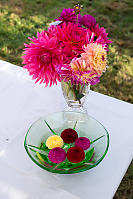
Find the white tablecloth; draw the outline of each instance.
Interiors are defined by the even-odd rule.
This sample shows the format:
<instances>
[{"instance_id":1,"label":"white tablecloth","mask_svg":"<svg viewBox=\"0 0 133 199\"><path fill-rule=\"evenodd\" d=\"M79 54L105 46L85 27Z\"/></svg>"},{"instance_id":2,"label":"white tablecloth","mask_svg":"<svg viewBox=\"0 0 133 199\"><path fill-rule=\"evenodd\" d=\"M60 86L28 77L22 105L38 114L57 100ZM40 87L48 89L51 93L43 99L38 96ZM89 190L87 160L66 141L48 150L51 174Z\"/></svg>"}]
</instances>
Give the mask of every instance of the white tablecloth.
<instances>
[{"instance_id":1,"label":"white tablecloth","mask_svg":"<svg viewBox=\"0 0 133 199\"><path fill-rule=\"evenodd\" d=\"M86 105L89 114L101 122L107 129L110 135L110 145L109 150L104 160L96 167L88 171L78 174L62 175L49 173L36 166L29 158L24 149L23 142L25 134L28 128L34 121L47 114L54 112L62 111L66 105L61 90L60 85L49 88L45 88L44 85L34 84L34 82L24 69L6 62L0 60L0 199L50 199L54 198L59 199L63 198L66 199L89 199L87 198L96 199L112 199L133 157L133 132L132 128L133 112L133 105L111 97L91 91L88 97Z\"/></svg>"}]
</instances>

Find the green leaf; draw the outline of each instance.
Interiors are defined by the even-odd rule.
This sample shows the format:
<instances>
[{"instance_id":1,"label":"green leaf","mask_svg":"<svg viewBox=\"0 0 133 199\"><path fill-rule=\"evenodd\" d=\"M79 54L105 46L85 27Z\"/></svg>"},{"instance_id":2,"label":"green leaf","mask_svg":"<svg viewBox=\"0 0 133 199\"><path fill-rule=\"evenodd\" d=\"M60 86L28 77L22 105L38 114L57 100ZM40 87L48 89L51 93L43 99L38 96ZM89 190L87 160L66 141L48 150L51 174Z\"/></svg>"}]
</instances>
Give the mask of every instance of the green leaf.
<instances>
[{"instance_id":1,"label":"green leaf","mask_svg":"<svg viewBox=\"0 0 133 199\"><path fill-rule=\"evenodd\" d=\"M64 162L62 162L58 164L57 163L56 167L61 168L68 168L68 164Z\"/></svg>"},{"instance_id":2,"label":"green leaf","mask_svg":"<svg viewBox=\"0 0 133 199\"><path fill-rule=\"evenodd\" d=\"M58 168L67 168L65 169L69 168L67 169L73 168L84 165L84 161L78 163L64 162L63 162L58 165Z\"/></svg>"},{"instance_id":3,"label":"green leaf","mask_svg":"<svg viewBox=\"0 0 133 199\"><path fill-rule=\"evenodd\" d=\"M77 94L77 99L80 100L83 96L84 98L84 94L80 93Z\"/></svg>"},{"instance_id":4,"label":"green leaf","mask_svg":"<svg viewBox=\"0 0 133 199\"><path fill-rule=\"evenodd\" d=\"M98 140L105 136L106 135L103 135L97 138L93 141L90 143L92 144Z\"/></svg>"},{"instance_id":5,"label":"green leaf","mask_svg":"<svg viewBox=\"0 0 133 199\"><path fill-rule=\"evenodd\" d=\"M56 135L56 133L54 131L46 121L44 119L45 123L54 135Z\"/></svg>"},{"instance_id":6,"label":"green leaf","mask_svg":"<svg viewBox=\"0 0 133 199\"><path fill-rule=\"evenodd\" d=\"M31 145L26 145L26 146L38 149L40 150L44 150L42 148ZM31 149L32 148L30 148L30 149Z\"/></svg>"},{"instance_id":7,"label":"green leaf","mask_svg":"<svg viewBox=\"0 0 133 199\"><path fill-rule=\"evenodd\" d=\"M36 152L36 154L38 158L41 162L45 161L48 162L48 157L46 155L42 154L41 154L38 152Z\"/></svg>"},{"instance_id":8,"label":"green leaf","mask_svg":"<svg viewBox=\"0 0 133 199\"><path fill-rule=\"evenodd\" d=\"M37 152L38 152L43 155L47 155L49 151L46 151L43 149L42 148L31 145L25 145L29 147L29 149L36 153ZM38 150L36 150L32 149L34 148Z\"/></svg>"},{"instance_id":9,"label":"green leaf","mask_svg":"<svg viewBox=\"0 0 133 199\"><path fill-rule=\"evenodd\" d=\"M93 148L89 150L86 154L86 156L84 162L88 162L92 157L94 152L94 146Z\"/></svg>"},{"instance_id":10,"label":"green leaf","mask_svg":"<svg viewBox=\"0 0 133 199\"><path fill-rule=\"evenodd\" d=\"M50 148L49 150L45 143L42 143L41 147L45 152L49 152L50 150Z\"/></svg>"},{"instance_id":11,"label":"green leaf","mask_svg":"<svg viewBox=\"0 0 133 199\"><path fill-rule=\"evenodd\" d=\"M79 90L75 89L75 91L74 89L77 100L80 100L83 96L84 98L84 94L80 93Z\"/></svg>"},{"instance_id":12,"label":"green leaf","mask_svg":"<svg viewBox=\"0 0 133 199\"><path fill-rule=\"evenodd\" d=\"M75 130L78 120L75 122L75 124L73 128Z\"/></svg>"},{"instance_id":13,"label":"green leaf","mask_svg":"<svg viewBox=\"0 0 133 199\"><path fill-rule=\"evenodd\" d=\"M36 151L34 149L30 148L29 147L30 150L36 153Z\"/></svg>"},{"instance_id":14,"label":"green leaf","mask_svg":"<svg viewBox=\"0 0 133 199\"><path fill-rule=\"evenodd\" d=\"M48 149L46 145L44 144L46 143L42 143L40 147L37 147L33 145L25 145L28 146L31 150L31 147L45 152L47 153L51 150L49 149ZM32 151L34 151L33 149ZM35 150L35 152L36 152L36 151Z\"/></svg>"}]
</instances>

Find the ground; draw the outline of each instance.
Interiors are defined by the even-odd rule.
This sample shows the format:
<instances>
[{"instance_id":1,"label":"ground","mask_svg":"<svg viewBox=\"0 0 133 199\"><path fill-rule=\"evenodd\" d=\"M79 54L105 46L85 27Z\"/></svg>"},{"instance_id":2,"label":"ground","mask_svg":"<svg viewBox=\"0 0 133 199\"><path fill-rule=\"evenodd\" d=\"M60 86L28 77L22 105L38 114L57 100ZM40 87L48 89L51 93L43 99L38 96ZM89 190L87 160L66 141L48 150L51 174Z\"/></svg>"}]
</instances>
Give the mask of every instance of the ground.
<instances>
[{"instance_id":1,"label":"ground","mask_svg":"<svg viewBox=\"0 0 133 199\"><path fill-rule=\"evenodd\" d=\"M80 0L79 2L83 5L82 14L90 14L94 16L100 25L105 27L109 35L113 42L108 53L109 63L108 62L109 67L106 73L102 77L100 83L90 88L101 93L132 103L133 103L133 35L133 0ZM17 65L22 66L22 62L21 58L24 46L24 43L28 43L28 36L36 36L36 31L40 32L42 29L47 28L48 24L55 18L59 16L63 7L67 8L72 7L78 1L70 0L25 0L0 0L0 59L10 62ZM114 199L133 199L133 164L131 164L117 192L114 197Z\"/></svg>"}]
</instances>

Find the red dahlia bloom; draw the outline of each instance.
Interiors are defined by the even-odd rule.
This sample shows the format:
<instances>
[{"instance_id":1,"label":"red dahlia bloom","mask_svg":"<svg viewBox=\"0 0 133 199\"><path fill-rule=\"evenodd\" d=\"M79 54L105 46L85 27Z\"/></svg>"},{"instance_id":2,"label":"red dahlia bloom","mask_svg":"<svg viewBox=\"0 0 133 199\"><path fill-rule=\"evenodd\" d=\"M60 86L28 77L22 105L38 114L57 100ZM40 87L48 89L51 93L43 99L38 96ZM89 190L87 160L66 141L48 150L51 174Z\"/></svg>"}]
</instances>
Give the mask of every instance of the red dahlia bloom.
<instances>
[{"instance_id":1,"label":"red dahlia bloom","mask_svg":"<svg viewBox=\"0 0 133 199\"><path fill-rule=\"evenodd\" d=\"M65 129L61 134L61 137L65 143L69 143L67 144L71 143L75 142L75 141L78 137L78 135L76 131L70 128L69 129Z\"/></svg>"},{"instance_id":2,"label":"red dahlia bloom","mask_svg":"<svg viewBox=\"0 0 133 199\"><path fill-rule=\"evenodd\" d=\"M72 147L68 149L67 154L67 158L70 162L75 163L82 162L80 161L84 160L85 156L85 153L83 149L79 147Z\"/></svg>"}]
</instances>

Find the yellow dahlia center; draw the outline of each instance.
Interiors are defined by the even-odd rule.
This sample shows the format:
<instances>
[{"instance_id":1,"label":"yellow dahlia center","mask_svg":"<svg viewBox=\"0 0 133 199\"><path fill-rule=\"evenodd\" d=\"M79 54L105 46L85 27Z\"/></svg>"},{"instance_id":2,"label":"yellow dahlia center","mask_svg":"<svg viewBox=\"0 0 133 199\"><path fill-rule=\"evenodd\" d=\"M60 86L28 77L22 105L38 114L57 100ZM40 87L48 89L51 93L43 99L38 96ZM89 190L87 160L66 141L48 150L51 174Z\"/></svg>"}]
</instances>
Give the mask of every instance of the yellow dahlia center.
<instances>
[{"instance_id":1,"label":"yellow dahlia center","mask_svg":"<svg viewBox=\"0 0 133 199\"><path fill-rule=\"evenodd\" d=\"M97 74L89 73L90 74L85 73L81 75L81 76L77 74L76 74L78 78L79 78L86 83L88 80L89 78L91 80L92 79L97 76L95 75Z\"/></svg>"},{"instance_id":2,"label":"yellow dahlia center","mask_svg":"<svg viewBox=\"0 0 133 199\"><path fill-rule=\"evenodd\" d=\"M87 68L85 60L80 59L76 59L78 60L75 60L70 63L72 70L76 71L74 72L79 71L83 71L83 72L87 70Z\"/></svg>"}]
</instances>

